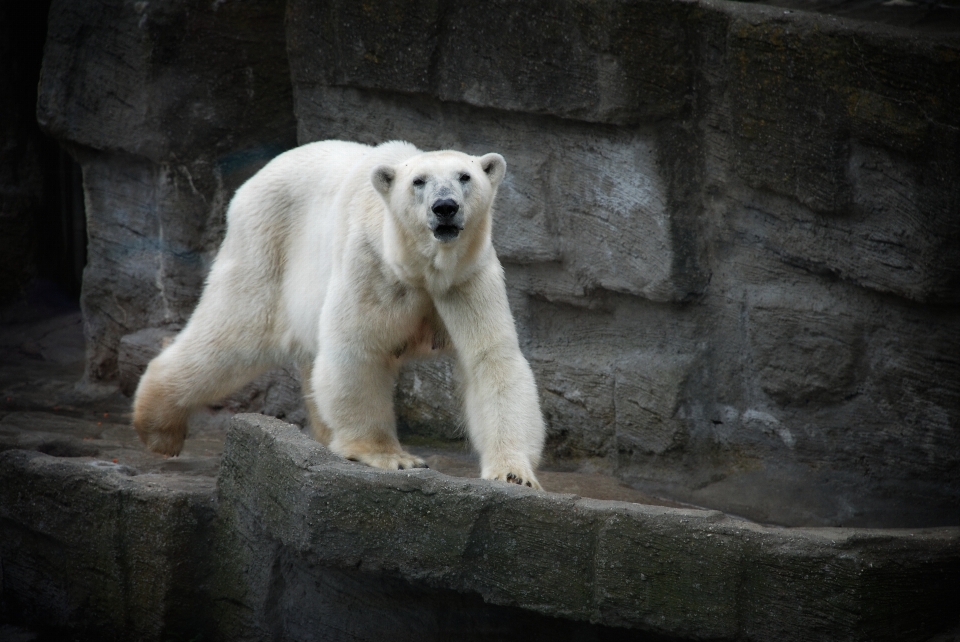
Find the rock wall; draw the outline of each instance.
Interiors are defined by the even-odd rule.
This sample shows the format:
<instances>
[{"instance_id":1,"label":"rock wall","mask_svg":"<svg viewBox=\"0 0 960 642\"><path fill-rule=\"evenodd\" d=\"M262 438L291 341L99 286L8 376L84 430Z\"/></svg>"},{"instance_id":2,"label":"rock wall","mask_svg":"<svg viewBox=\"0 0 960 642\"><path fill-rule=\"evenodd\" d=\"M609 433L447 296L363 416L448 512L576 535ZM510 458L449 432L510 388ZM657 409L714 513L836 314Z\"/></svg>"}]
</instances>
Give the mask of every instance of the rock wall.
<instances>
[{"instance_id":1,"label":"rock wall","mask_svg":"<svg viewBox=\"0 0 960 642\"><path fill-rule=\"evenodd\" d=\"M398 137L424 147L505 154L509 174L499 196L494 241L505 268L523 348L535 370L549 427L547 457L554 466L587 459L646 490L768 521L816 525L928 525L956 523L960 489L960 117L960 39L721 0L694 2L467 1L364 4L340 0L248 3L53 3L38 115L46 129L71 144L83 166L91 246L82 299L89 339L88 377L114 378L121 340L147 328L169 330L186 320L222 231L223 211L232 191L266 159L295 142L339 137L373 144ZM406 435L446 440L459 434L452 368L444 361L405 370L396 398ZM299 412L292 391L276 408L292 416Z\"/></svg>"},{"instance_id":2,"label":"rock wall","mask_svg":"<svg viewBox=\"0 0 960 642\"><path fill-rule=\"evenodd\" d=\"M82 166L88 222L89 252L81 300L87 326L88 349L87 376L93 379L116 378L120 338L148 327L177 327L188 318L223 233L225 209L234 190L274 155L296 144L283 26L284 2L266 0L252 3L162 2L53 2L36 116L46 131L67 143Z\"/></svg>"},{"instance_id":3,"label":"rock wall","mask_svg":"<svg viewBox=\"0 0 960 642\"><path fill-rule=\"evenodd\" d=\"M50 631L50 639L68 639L132 640L190 639L207 623L210 599L206 581L216 568L210 552L216 510L213 479L184 475L177 478L140 474L107 461L79 461L73 457L57 458L24 449L0 453L0 519L2 571L0 575L0 622L17 621Z\"/></svg>"}]
</instances>

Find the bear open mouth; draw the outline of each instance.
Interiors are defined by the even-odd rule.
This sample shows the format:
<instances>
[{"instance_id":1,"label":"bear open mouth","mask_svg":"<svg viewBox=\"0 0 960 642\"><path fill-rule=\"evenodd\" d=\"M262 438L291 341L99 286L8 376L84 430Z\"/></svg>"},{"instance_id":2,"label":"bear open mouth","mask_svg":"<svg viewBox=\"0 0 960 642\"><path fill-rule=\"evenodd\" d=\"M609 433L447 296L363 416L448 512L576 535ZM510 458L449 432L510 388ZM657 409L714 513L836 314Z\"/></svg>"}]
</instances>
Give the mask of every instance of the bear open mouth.
<instances>
[{"instance_id":1,"label":"bear open mouth","mask_svg":"<svg viewBox=\"0 0 960 642\"><path fill-rule=\"evenodd\" d=\"M460 226L454 225L437 225L433 232L435 238L442 242L448 242L457 238L461 230Z\"/></svg>"}]
</instances>

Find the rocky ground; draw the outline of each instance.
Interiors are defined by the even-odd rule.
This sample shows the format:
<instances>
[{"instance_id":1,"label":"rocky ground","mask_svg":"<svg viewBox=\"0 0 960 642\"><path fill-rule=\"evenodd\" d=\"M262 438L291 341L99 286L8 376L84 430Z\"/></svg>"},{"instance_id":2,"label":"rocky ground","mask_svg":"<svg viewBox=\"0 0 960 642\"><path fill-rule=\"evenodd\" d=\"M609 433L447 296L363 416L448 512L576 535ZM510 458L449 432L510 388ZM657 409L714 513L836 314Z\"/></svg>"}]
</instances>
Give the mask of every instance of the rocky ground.
<instances>
[{"instance_id":1,"label":"rocky ground","mask_svg":"<svg viewBox=\"0 0 960 642\"><path fill-rule=\"evenodd\" d=\"M162 458L144 450L130 424L130 401L113 385L82 383L84 347L81 313L50 289L42 287L34 290L29 298L3 311L0 333L0 450L15 448L40 451L53 456L86 459L93 466L116 467L131 474L151 473L215 477L223 441L223 428L214 416L198 423L180 458Z\"/></svg>"},{"instance_id":2,"label":"rocky ground","mask_svg":"<svg viewBox=\"0 0 960 642\"><path fill-rule=\"evenodd\" d=\"M192 419L190 433L181 456L169 459L146 451L131 426L130 399L115 385L82 382L84 350L81 310L46 283L33 288L26 299L0 310L0 451L18 449L41 452L69 464L76 475L76 463L82 462L104 473L118 473L149 494L176 497L214 494L226 432L233 412L225 408L203 410ZM549 490L600 499L611 499L666 506L681 506L674 502L645 495L604 474L575 468L589 469L589 462L569 462L565 471L542 471L540 480ZM478 463L465 444L445 446L415 445L410 449L426 459L433 469L458 477L479 477ZM59 623L51 629L15 626L7 621L0 607L0 642L61 642L71 630ZM61 484L72 485L70 475L62 479L52 471L49 480L52 489ZM68 507L65 514L84 513L87 509L79 506ZM55 501L72 503L69 490ZM89 477L86 482L95 486L103 476ZM3 591L3 574L0 568L0 595ZM8 576L8 589L16 589ZM46 460L56 468L56 461Z\"/></svg>"}]
</instances>

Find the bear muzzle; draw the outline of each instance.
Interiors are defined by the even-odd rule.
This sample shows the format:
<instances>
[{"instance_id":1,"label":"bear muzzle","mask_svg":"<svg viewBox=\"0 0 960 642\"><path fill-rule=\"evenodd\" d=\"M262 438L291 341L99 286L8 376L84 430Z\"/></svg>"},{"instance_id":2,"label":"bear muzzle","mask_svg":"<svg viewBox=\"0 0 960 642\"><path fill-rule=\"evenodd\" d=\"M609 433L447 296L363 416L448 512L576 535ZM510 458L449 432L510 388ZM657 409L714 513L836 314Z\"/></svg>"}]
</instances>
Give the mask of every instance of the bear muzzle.
<instances>
[{"instance_id":1,"label":"bear muzzle","mask_svg":"<svg viewBox=\"0 0 960 642\"><path fill-rule=\"evenodd\" d=\"M464 227L463 217L460 206L456 201L450 198L445 198L436 200L430 209L434 215L430 222L430 228L436 239L442 242L448 242L456 239Z\"/></svg>"}]
</instances>

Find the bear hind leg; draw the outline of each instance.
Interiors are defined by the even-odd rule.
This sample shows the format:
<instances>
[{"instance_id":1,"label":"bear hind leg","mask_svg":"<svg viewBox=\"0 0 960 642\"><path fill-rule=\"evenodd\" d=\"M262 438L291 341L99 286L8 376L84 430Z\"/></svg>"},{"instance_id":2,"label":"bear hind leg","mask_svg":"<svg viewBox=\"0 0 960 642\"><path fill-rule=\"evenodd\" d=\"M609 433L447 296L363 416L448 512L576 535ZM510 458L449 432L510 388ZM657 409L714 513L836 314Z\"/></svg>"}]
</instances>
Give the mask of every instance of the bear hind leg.
<instances>
[{"instance_id":1,"label":"bear hind leg","mask_svg":"<svg viewBox=\"0 0 960 642\"><path fill-rule=\"evenodd\" d=\"M168 456L175 456L180 453L187 434L187 422L192 409L179 405L173 400L176 393L168 383L148 374L153 374L148 370L140 380L134 402L133 424L141 440L151 451Z\"/></svg>"},{"instance_id":2,"label":"bear hind leg","mask_svg":"<svg viewBox=\"0 0 960 642\"><path fill-rule=\"evenodd\" d=\"M305 405L308 413L311 431L315 440L328 447L332 437L330 429L323 420L314 398L312 390L312 376L313 366L310 362L301 365L301 388Z\"/></svg>"},{"instance_id":3,"label":"bear hind leg","mask_svg":"<svg viewBox=\"0 0 960 642\"><path fill-rule=\"evenodd\" d=\"M222 341L206 338L189 325L175 341L151 362L140 381L134 399L133 424L139 436L151 451L170 456L178 455L182 449L187 433L187 422L192 413L204 405L221 399L242 386L267 369L270 364L249 358Z\"/></svg>"}]
</instances>

